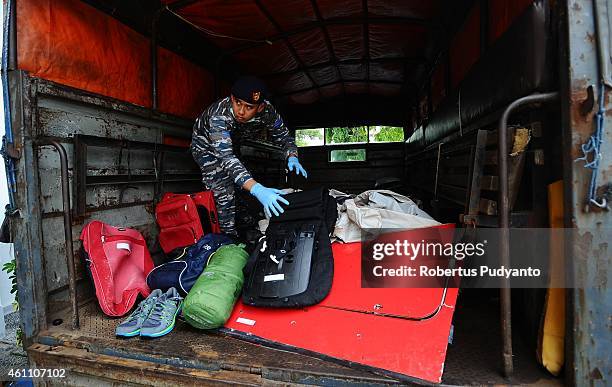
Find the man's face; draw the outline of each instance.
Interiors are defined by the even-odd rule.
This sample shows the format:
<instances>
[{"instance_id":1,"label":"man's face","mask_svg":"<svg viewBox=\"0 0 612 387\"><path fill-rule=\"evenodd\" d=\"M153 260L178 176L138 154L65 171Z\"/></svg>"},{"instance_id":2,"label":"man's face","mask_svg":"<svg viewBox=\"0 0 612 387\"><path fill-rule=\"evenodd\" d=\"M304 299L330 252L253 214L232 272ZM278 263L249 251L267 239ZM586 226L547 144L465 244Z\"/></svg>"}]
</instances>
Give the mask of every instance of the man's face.
<instances>
[{"instance_id":1,"label":"man's face","mask_svg":"<svg viewBox=\"0 0 612 387\"><path fill-rule=\"evenodd\" d=\"M231 99L233 112L235 117L238 122L242 123L246 122L250 120L258 113L262 111L264 107L264 103L256 104L252 104L248 103L243 100L236 98L231 94Z\"/></svg>"}]
</instances>

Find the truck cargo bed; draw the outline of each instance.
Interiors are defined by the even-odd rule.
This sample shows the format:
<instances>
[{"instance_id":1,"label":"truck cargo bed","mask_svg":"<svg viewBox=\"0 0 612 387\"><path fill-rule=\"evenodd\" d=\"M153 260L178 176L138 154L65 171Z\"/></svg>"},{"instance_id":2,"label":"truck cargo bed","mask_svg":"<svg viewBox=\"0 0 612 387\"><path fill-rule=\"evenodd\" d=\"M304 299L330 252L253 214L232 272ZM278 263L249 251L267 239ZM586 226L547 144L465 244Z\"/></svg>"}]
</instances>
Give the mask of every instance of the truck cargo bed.
<instances>
[{"instance_id":1,"label":"truck cargo bed","mask_svg":"<svg viewBox=\"0 0 612 387\"><path fill-rule=\"evenodd\" d=\"M79 375L97 376L100 382L135 384L176 385L200 383L261 384L291 383L304 384L334 384L351 382L371 385L398 383L374 373L345 366L311 356L268 348L216 333L200 331L180 320L172 333L159 339L119 339L114 336L115 327L121 320L104 316L94 300L80 307L81 328L75 331L70 330L70 310L50 314L53 320L61 319L62 323L58 325L49 324L49 329L40 335L37 343L27 348L34 367L70 368L70 384L80 384ZM501 376L501 359L494 361L499 355L499 336L498 309L477 307L460 304L456 313L453 343L449 346L442 384L458 385L475 384L505 384L509 382ZM533 354L522 340L515 340L515 361L518 367L512 382L524 385L560 385L560 381L548 375L533 363Z\"/></svg>"},{"instance_id":2,"label":"truck cargo bed","mask_svg":"<svg viewBox=\"0 0 612 387\"><path fill-rule=\"evenodd\" d=\"M53 314L51 321L60 319L64 322L56 327L49 323L49 329L39 336L38 342L27 350L36 363L43 362L45 367L61 368L68 358L73 358L68 363L88 368L104 363L106 371L100 373L113 380L113 375L124 375L119 364L113 362L118 358L133 365L134 370L153 371L167 375L169 383L177 372L191 378L184 381L188 384L196 382L198 377L233 383L262 383L266 381L275 381L302 383L359 382L364 383L393 383L393 381L365 371L358 370L308 356L264 347L219 334L201 331L191 327L183 321L178 321L172 333L158 339L146 340L137 338L119 339L115 337L115 327L122 320L110 318L102 314L94 300L80 308L80 330L70 330L70 310ZM137 374L132 383L144 383ZM90 365L81 363L91 358L96 360ZM89 356L83 357L84 352Z\"/></svg>"}]
</instances>

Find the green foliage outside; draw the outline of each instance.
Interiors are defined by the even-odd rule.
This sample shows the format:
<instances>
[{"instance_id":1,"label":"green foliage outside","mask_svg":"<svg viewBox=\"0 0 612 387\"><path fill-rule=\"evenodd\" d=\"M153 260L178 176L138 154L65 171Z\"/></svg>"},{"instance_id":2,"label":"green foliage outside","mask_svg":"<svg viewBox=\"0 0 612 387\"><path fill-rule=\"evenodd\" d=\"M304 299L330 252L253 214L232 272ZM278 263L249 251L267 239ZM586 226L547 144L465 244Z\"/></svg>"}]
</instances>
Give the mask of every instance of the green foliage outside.
<instances>
[{"instance_id":1,"label":"green foliage outside","mask_svg":"<svg viewBox=\"0 0 612 387\"><path fill-rule=\"evenodd\" d=\"M363 142L367 142L368 138L368 131L366 126L362 126L358 127L338 127L328 128L325 133L326 144L339 144L346 143Z\"/></svg>"},{"instance_id":2,"label":"green foliage outside","mask_svg":"<svg viewBox=\"0 0 612 387\"><path fill-rule=\"evenodd\" d=\"M13 304L16 310L19 310L17 281L16 274L16 260L12 259L11 261L4 264L2 270L6 272L9 276L9 280L11 281L11 288L10 293L15 295L15 300ZM23 331L19 327L16 333L16 337L17 345L22 346Z\"/></svg>"},{"instance_id":3,"label":"green foliage outside","mask_svg":"<svg viewBox=\"0 0 612 387\"><path fill-rule=\"evenodd\" d=\"M399 127L385 126L361 126L357 127L341 127L305 129L296 130L296 145L299 147L324 145L323 137L325 137L325 144L365 143L370 142L400 142L404 141L404 135L403 128Z\"/></svg>"},{"instance_id":4,"label":"green foliage outside","mask_svg":"<svg viewBox=\"0 0 612 387\"><path fill-rule=\"evenodd\" d=\"M346 150L332 150L330 153L330 162L356 161L366 161L366 149L348 149Z\"/></svg>"},{"instance_id":5,"label":"green foliage outside","mask_svg":"<svg viewBox=\"0 0 612 387\"><path fill-rule=\"evenodd\" d=\"M16 260L14 259L9 262L5 263L2 268L2 270L6 272L9 276L9 280L11 281L12 285L10 292L12 294L16 294L17 292L16 275Z\"/></svg>"},{"instance_id":6,"label":"green foliage outside","mask_svg":"<svg viewBox=\"0 0 612 387\"><path fill-rule=\"evenodd\" d=\"M324 129L320 128L316 129L302 129L296 130L296 145L299 147L320 145L324 145L323 137L323 133Z\"/></svg>"},{"instance_id":7,"label":"green foliage outside","mask_svg":"<svg viewBox=\"0 0 612 387\"><path fill-rule=\"evenodd\" d=\"M403 128L399 127L381 126L370 126L370 142L400 142L404 141L404 133Z\"/></svg>"}]
</instances>

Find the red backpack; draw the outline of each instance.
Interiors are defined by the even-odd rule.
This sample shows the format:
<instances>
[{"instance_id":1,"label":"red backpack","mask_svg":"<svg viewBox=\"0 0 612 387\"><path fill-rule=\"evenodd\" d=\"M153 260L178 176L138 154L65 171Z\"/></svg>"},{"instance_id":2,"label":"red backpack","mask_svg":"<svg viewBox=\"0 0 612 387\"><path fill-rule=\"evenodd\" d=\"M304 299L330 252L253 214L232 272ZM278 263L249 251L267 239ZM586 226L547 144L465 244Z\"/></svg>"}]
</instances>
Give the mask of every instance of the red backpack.
<instances>
[{"instance_id":1,"label":"red backpack","mask_svg":"<svg viewBox=\"0 0 612 387\"><path fill-rule=\"evenodd\" d=\"M117 228L96 220L91 222L84 227L80 237L82 241L86 266L94 283L98 302L103 312L109 316L123 316L133 307L139 294L145 297L149 295L150 290L146 283L146 277L155 266L151 258L143 236L136 230L124 228Z\"/></svg>"},{"instance_id":2,"label":"red backpack","mask_svg":"<svg viewBox=\"0 0 612 387\"><path fill-rule=\"evenodd\" d=\"M204 234L220 232L215 204L213 195L211 191L203 191L195 194L182 194L166 193L158 205L156 206L155 213L156 220L160 228L159 241L163 251L168 253L175 249L192 245L198 241Z\"/></svg>"}]
</instances>

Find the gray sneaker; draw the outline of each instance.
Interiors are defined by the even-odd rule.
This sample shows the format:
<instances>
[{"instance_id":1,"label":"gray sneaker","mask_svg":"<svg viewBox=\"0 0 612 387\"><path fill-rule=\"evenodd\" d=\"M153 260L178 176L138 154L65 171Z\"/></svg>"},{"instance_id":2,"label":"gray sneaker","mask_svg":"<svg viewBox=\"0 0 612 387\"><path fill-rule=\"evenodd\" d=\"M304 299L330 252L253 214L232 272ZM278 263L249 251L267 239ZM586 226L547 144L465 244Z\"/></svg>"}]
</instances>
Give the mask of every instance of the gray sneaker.
<instances>
[{"instance_id":1,"label":"gray sneaker","mask_svg":"<svg viewBox=\"0 0 612 387\"><path fill-rule=\"evenodd\" d=\"M157 299L163 295L163 292L159 289L154 289L147 298L140 302L136 309L128 316L126 320L119 324L116 328L116 335L122 337L131 337L138 336L140 333L142 324L146 320L156 303Z\"/></svg>"},{"instance_id":2,"label":"gray sneaker","mask_svg":"<svg viewBox=\"0 0 612 387\"><path fill-rule=\"evenodd\" d=\"M181 309L183 298L173 286L168 291L158 298L156 303L148 317L143 323L140 332L140 337L159 337L168 334L174 328L177 316Z\"/></svg>"}]
</instances>

